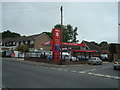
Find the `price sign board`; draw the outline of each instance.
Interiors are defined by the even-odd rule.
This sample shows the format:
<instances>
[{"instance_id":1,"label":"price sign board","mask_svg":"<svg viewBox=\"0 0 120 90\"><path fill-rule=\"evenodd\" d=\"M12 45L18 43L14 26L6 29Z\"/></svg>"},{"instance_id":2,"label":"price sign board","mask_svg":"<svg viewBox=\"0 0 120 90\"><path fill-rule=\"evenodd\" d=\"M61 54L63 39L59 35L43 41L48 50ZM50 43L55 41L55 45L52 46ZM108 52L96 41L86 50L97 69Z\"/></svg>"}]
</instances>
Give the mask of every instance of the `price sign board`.
<instances>
[{"instance_id":1,"label":"price sign board","mask_svg":"<svg viewBox=\"0 0 120 90\"><path fill-rule=\"evenodd\" d=\"M52 46L53 56L53 60L56 62L60 62L60 29L58 29L54 28L52 31L53 42Z\"/></svg>"}]
</instances>

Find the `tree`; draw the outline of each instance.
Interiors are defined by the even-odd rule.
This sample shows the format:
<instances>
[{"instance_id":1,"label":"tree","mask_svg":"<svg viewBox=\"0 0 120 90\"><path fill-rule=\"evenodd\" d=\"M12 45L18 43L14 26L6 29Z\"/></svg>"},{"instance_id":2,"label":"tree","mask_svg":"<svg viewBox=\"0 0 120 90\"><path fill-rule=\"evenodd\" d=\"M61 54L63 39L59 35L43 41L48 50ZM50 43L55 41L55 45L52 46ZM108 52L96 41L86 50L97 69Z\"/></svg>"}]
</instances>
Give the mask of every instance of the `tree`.
<instances>
[{"instance_id":1,"label":"tree","mask_svg":"<svg viewBox=\"0 0 120 90\"><path fill-rule=\"evenodd\" d=\"M93 41L90 42L98 46L99 44Z\"/></svg>"},{"instance_id":2,"label":"tree","mask_svg":"<svg viewBox=\"0 0 120 90\"><path fill-rule=\"evenodd\" d=\"M30 51L29 50L28 46L24 44L22 44L15 48L16 51L19 51L23 53L26 52Z\"/></svg>"},{"instance_id":3,"label":"tree","mask_svg":"<svg viewBox=\"0 0 120 90\"><path fill-rule=\"evenodd\" d=\"M112 61L114 58L114 54L118 53L117 52L116 48L116 44L110 44L109 49L110 53L112 56L110 61Z\"/></svg>"},{"instance_id":4,"label":"tree","mask_svg":"<svg viewBox=\"0 0 120 90\"><path fill-rule=\"evenodd\" d=\"M0 40L2 37L2 33L0 33Z\"/></svg>"},{"instance_id":5,"label":"tree","mask_svg":"<svg viewBox=\"0 0 120 90\"><path fill-rule=\"evenodd\" d=\"M73 28L70 24L66 25L63 25L62 28L62 36L63 42L69 42L70 43L75 42L75 43L79 41L77 40L76 36L78 35L77 32L77 27ZM56 28L61 29L61 25L59 24L55 25L54 28Z\"/></svg>"},{"instance_id":6,"label":"tree","mask_svg":"<svg viewBox=\"0 0 120 90\"><path fill-rule=\"evenodd\" d=\"M10 37L13 38L17 37L21 37L21 35L17 33L13 32L12 32L9 30L2 32L2 38L6 38Z\"/></svg>"},{"instance_id":7,"label":"tree","mask_svg":"<svg viewBox=\"0 0 120 90\"><path fill-rule=\"evenodd\" d=\"M73 42L79 42L79 40L77 40L76 36L78 35L77 32L77 27L75 27L73 35Z\"/></svg>"},{"instance_id":8,"label":"tree","mask_svg":"<svg viewBox=\"0 0 120 90\"><path fill-rule=\"evenodd\" d=\"M42 32L45 33L51 38L52 38L52 32Z\"/></svg>"},{"instance_id":9,"label":"tree","mask_svg":"<svg viewBox=\"0 0 120 90\"><path fill-rule=\"evenodd\" d=\"M104 41L99 44L100 47L104 46L108 44L106 41Z\"/></svg>"}]
</instances>

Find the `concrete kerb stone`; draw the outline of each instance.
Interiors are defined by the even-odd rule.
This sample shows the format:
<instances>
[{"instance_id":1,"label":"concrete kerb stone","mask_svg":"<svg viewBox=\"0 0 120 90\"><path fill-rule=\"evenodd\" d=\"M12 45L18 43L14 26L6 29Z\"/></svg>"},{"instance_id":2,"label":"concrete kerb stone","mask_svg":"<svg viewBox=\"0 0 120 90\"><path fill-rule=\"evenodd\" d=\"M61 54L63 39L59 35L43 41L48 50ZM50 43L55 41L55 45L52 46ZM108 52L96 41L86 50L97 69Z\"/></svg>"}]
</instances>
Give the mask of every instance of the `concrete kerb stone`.
<instances>
[{"instance_id":1,"label":"concrete kerb stone","mask_svg":"<svg viewBox=\"0 0 120 90\"><path fill-rule=\"evenodd\" d=\"M70 66L68 65L80 65L82 63L78 62L80 63L74 62L70 62L72 63L68 62L64 63L61 65L58 64L60 63L48 62L50 61L46 62L48 61L42 62L45 60L39 61L34 60L36 61L33 60L26 60L23 58L11 58L11 61L14 61L12 62L16 61L20 63L27 64L31 64L32 66L32 64L40 66L45 66L54 67L59 66L66 65Z\"/></svg>"}]
</instances>

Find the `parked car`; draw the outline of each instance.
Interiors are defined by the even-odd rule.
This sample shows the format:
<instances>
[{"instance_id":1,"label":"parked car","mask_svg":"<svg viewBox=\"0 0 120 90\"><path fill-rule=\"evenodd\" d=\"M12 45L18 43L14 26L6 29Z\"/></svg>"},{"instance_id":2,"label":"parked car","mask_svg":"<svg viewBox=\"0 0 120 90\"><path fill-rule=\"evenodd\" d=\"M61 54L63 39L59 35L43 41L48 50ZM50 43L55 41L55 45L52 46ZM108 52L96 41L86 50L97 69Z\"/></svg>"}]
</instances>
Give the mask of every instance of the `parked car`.
<instances>
[{"instance_id":1,"label":"parked car","mask_svg":"<svg viewBox=\"0 0 120 90\"><path fill-rule=\"evenodd\" d=\"M114 63L113 65L114 69L114 70L119 69L120 69L120 58L118 58Z\"/></svg>"},{"instance_id":2,"label":"parked car","mask_svg":"<svg viewBox=\"0 0 120 90\"><path fill-rule=\"evenodd\" d=\"M11 54L15 52L11 51L7 50L8 51L2 51L2 57L11 57Z\"/></svg>"},{"instance_id":3,"label":"parked car","mask_svg":"<svg viewBox=\"0 0 120 90\"><path fill-rule=\"evenodd\" d=\"M47 60L52 60L52 55L48 55L50 56L47 56ZM63 62L65 59L65 57L63 55L62 58Z\"/></svg>"},{"instance_id":4,"label":"parked car","mask_svg":"<svg viewBox=\"0 0 120 90\"><path fill-rule=\"evenodd\" d=\"M70 57L70 60L74 61L78 61L80 60L76 57L72 57L74 56Z\"/></svg>"},{"instance_id":5,"label":"parked car","mask_svg":"<svg viewBox=\"0 0 120 90\"><path fill-rule=\"evenodd\" d=\"M64 58L67 62L67 60L70 61L78 61L80 60L76 57L69 55L64 55Z\"/></svg>"},{"instance_id":6,"label":"parked car","mask_svg":"<svg viewBox=\"0 0 120 90\"><path fill-rule=\"evenodd\" d=\"M52 55L48 55L50 56L47 56L47 60L52 60Z\"/></svg>"},{"instance_id":7,"label":"parked car","mask_svg":"<svg viewBox=\"0 0 120 90\"><path fill-rule=\"evenodd\" d=\"M91 57L88 61L89 66L90 64L94 65L92 64L101 65L102 65L103 62L102 61L99 57Z\"/></svg>"},{"instance_id":8,"label":"parked car","mask_svg":"<svg viewBox=\"0 0 120 90\"><path fill-rule=\"evenodd\" d=\"M78 61L80 60L76 57L75 57L68 55L62 55L62 61ZM48 55L50 56L47 56L47 60L52 60L52 55Z\"/></svg>"},{"instance_id":9,"label":"parked car","mask_svg":"<svg viewBox=\"0 0 120 90\"><path fill-rule=\"evenodd\" d=\"M87 61L88 59L88 57L82 56L78 56L76 57L80 60L78 61Z\"/></svg>"}]
</instances>

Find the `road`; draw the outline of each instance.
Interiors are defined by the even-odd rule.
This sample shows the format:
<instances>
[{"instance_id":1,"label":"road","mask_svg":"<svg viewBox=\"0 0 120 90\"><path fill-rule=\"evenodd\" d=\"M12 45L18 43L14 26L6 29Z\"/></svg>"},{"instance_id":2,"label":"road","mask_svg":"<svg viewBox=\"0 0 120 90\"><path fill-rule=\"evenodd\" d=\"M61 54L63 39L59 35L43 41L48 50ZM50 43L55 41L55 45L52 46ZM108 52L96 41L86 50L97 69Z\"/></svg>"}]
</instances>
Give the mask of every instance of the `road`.
<instances>
[{"instance_id":1,"label":"road","mask_svg":"<svg viewBox=\"0 0 120 90\"><path fill-rule=\"evenodd\" d=\"M3 58L2 61L2 84L7 87L10 88L118 88L118 82L120 79L119 74L118 76L119 71L117 70L113 70L112 63L105 63L102 65L89 65L85 64L75 65L54 65L46 64L38 62L34 62L28 61L19 60L7 58Z\"/></svg>"}]
</instances>

